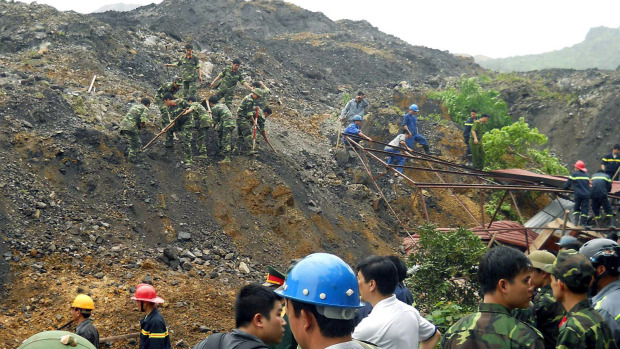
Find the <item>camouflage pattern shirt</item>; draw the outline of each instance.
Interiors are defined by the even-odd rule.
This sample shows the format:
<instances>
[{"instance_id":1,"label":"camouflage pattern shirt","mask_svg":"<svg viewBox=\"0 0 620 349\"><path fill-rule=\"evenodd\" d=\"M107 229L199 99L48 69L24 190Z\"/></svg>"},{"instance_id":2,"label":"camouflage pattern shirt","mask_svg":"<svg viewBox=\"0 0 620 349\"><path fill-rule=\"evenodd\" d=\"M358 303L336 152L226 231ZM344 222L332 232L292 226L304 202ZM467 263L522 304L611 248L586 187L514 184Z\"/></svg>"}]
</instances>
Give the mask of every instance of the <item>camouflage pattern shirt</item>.
<instances>
[{"instance_id":1,"label":"camouflage pattern shirt","mask_svg":"<svg viewBox=\"0 0 620 349\"><path fill-rule=\"evenodd\" d=\"M556 342L559 332L559 325L565 313L563 306L555 300L550 284L541 288L534 298L534 325L543 335L544 337L545 349L556 348Z\"/></svg>"},{"instance_id":2,"label":"camouflage pattern shirt","mask_svg":"<svg viewBox=\"0 0 620 349\"><path fill-rule=\"evenodd\" d=\"M244 83L245 81L239 69L235 71L229 68L227 68L217 76L221 79L217 90L224 91L231 90L239 83Z\"/></svg>"},{"instance_id":3,"label":"camouflage pattern shirt","mask_svg":"<svg viewBox=\"0 0 620 349\"><path fill-rule=\"evenodd\" d=\"M255 107L260 107L257 101L252 98L252 94L249 94L242 100L238 108L237 117L244 120L250 120L255 117L256 113Z\"/></svg>"},{"instance_id":4,"label":"camouflage pattern shirt","mask_svg":"<svg viewBox=\"0 0 620 349\"><path fill-rule=\"evenodd\" d=\"M181 99L175 99L174 104L168 107L169 115L171 119L169 123L186 109L189 108L189 104L185 100ZM187 114L182 116L177 120L176 124L178 127L184 124L189 121L191 122L191 114Z\"/></svg>"},{"instance_id":5,"label":"camouflage pattern shirt","mask_svg":"<svg viewBox=\"0 0 620 349\"><path fill-rule=\"evenodd\" d=\"M174 86L176 85L172 82L168 82L170 83L165 83L161 85L157 92L156 97L157 102L162 100L165 93L170 93L173 95L180 90L179 89L179 88Z\"/></svg>"},{"instance_id":6,"label":"camouflage pattern shirt","mask_svg":"<svg viewBox=\"0 0 620 349\"><path fill-rule=\"evenodd\" d=\"M120 126L120 130L123 131L137 132L139 124L143 123L147 121L147 116L148 108L142 104L137 103L133 105L129 110L125 117L121 122Z\"/></svg>"},{"instance_id":7,"label":"camouflage pattern shirt","mask_svg":"<svg viewBox=\"0 0 620 349\"><path fill-rule=\"evenodd\" d=\"M207 128L213 126L213 121L211 116L205 108L198 102L190 102L191 115L194 122L194 126L197 128Z\"/></svg>"},{"instance_id":8,"label":"camouflage pattern shirt","mask_svg":"<svg viewBox=\"0 0 620 349\"><path fill-rule=\"evenodd\" d=\"M568 312L559 329L559 334L556 348L561 349L615 349L617 348L609 327L604 321L600 314L593 309L590 305L589 300L585 299L578 303Z\"/></svg>"},{"instance_id":9,"label":"camouflage pattern shirt","mask_svg":"<svg viewBox=\"0 0 620 349\"><path fill-rule=\"evenodd\" d=\"M200 66L198 59L192 55L191 57L183 56L174 66L181 67L182 73L182 77L183 81L195 81L199 78L198 74L198 70Z\"/></svg>"},{"instance_id":10,"label":"camouflage pattern shirt","mask_svg":"<svg viewBox=\"0 0 620 349\"><path fill-rule=\"evenodd\" d=\"M463 318L456 323L447 331L442 340L441 344L441 348L464 348L468 349L481 348L506 349L513 348L526 349L524 348L540 349L544 349L543 338L540 332L534 328L512 317L508 308L498 304L482 303L479 307L479 311Z\"/></svg>"},{"instance_id":11,"label":"camouflage pattern shirt","mask_svg":"<svg viewBox=\"0 0 620 349\"><path fill-rule=\"evenodd\" d=\"M272 91L268 88L261 88L262 92L262 96L257 99L256 102L260 108L261 110L265 108L267 101L268 98L271 92Z\"/></svg>"},{"instance_id":12,"label":"camouflage pattern shirt","mask_svg":"<svg viewBox=\"0 0 620 349\"><path fill-rule=\"evenodd\" d=\"M226 105L222 103L218 103L212 107L212 115L214 123L216 124L218 129L232 127L234 128L236 126L236 122L232 115L232 114Z\"/></svg>"}]
</instances>

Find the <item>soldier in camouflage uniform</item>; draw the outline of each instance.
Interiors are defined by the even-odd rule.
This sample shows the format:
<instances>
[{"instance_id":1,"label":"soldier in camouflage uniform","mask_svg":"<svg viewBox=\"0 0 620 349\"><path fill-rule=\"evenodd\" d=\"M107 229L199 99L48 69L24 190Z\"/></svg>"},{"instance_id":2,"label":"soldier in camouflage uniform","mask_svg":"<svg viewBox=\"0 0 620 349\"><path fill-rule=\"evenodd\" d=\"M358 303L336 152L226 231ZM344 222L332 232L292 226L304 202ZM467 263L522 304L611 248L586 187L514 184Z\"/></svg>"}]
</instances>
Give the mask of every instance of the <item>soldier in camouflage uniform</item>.
<instances>
[{"instance_id":1,"label":"soldier in camouflage uniform","mask_svg":"<svg viewBox=\"0 0 620 349\"><path fill-rule=\"evenodd\" d=\"M237 111L237 128L238 134L236 150L240 152L247 151L247 155L253 155L257 153L257 151L251 149L253 136L253 128L255 125L258 129L258 122L261 112L260 106L258 105L257 100L262 96L263 90L256 88L253 89L251 94L247 95L241 102Z\"/></svg>"},{"instance_id":2,"label":"soldier in camouflage uniform","mask_svg":"<svg viewBox=\"0 0 620 349\"><path fill-rule=\"evenodd\" d=\"M230 163L230 157L232 150L232 134L236 124L231 112L225 104L219 103L218 105L218 98L215 96L211 96L208 101L211 109L215 128L218 134L218 143L216 147L218 154L225 158L219 162L221 163Z\"/></svg>"},{"instance_id":3,"label":"soldier in camouflage uniform","mask_svg":"<svg viewBox=\"0 0 620 349\"><path fill-rule=\"evenodd\" d=\"M140 151L141 143L138 132L144 125L147 120L147 115L150 104L150 100L147 98L143 98L140 104L134 104L130 109L123 120L121 121L120 128L120 133L126 137L129 141L128 160L132 162L136 160L136 154Z\"/></svg>"},{"instance_id":4,"label":"soldier in camouflage uniform","mask_svg":"<svg viewBox=\"0 0 620 349\"><path fill-rule=\"evenodd\" d=\"M198 157L205 159L207 159L207 149L206 145L207 137L207 130L213 126L213 121L211 116L202 104L198 103L196 96L191 96L187 99L190 104L191 115L194 122L194 126L197 131L196 144L198 151Z\"/></svg>"},{"instance_id":5,"label":"soldier in camouflage uniform","mask_svg":"<svg viewBox=\"0 0 620 349\"><path fill-rule=\"evenodd\" d=\"M174 96L180 89L179 85L183 81L181 77L175 76L172 82L166 83L160 86L161 87L157 90L156 97L156 102L160 110L161 115L167 114L168 111L163 101L163 97L166 93L170 93Z\"/></svg>"},{"instance_id":6,"label":"soldier in camouflage uniform","mask_svg":"<svg viewBox=\"0 0 620 349\"><path fill-rule=\"evenodd\" d=\"M176 99L170 94L168 93L164 95L164 102L168 110L169 119L165 119L162 115L162 127L166 127L171 122L178 116L183 115L177 119L175 124L166 134L165 147L173 147L174 133L176 133L182 144L182 151L186 164L191 164L192 160L191 144L192 132L194 125L189 104L183 99Z\"/></svg>"},{"instance_id":7,"label":"soldier in camouflage uniform","mask_svg":"<svg viewBox=\"0 0 620 349\"><path fill-rule=\"evenodd\" d=\"M181 67L182 73L183 85L184 89L183 93L186 98L190 96L196 95L196 80L202 81L202 72L200 66L199 61L197 57L193 56L193 45L189 44L185 44L186 55L181 58L178 62L171 64L165 64L165 66L170 67Z\"/></svg>"},{"instance_id":8,"label":"soldier in camouflage uniform","mask_svg":"<svg viewBox=\"0 0 620 349\"><path fill-rule=\"evenodd\" d=\"M211 88L217 88L217 97L220 99L225 98L225 103L230 110L232 110L232 103L234 95L234 89L238 82L243 83L250 91L252 88L244 79L239 70L241 62L240 58L234 58L231 68L227 68L216 77L211 84Z\"/></svg>"},{"instance_id":9,"label":"soldier in camouflage uniform","mask_svg":"<svg viewBox=\"0 0 620 349\"><path fill-rule=\"evenodd\" d=\"M272 113L270 108L266 106L267 99L271 93L270 89L266 87L262 81L252 83L253 87L262 91L262 94L256 101L260 109L259 116L257 122L259 131L266 136L265 125L266 117L271 115ZM257 148L258 146L260 138L257 138Z\"/></svg>"},{"instance_id":10,"label":"soldier in camouflage uniform","mask_svg":"<svg viewBox=\"0 0 620 349\"><path fill-rule=\"evenodd\" d=\"M555 299L561 303L568 313L560 323L559 333L556 349L584 349L588 348L603 349L613 349L617 348L610 329L599 313L592 308L586 294L590 284L596 271L589 260L584 256L573 250L560 251L554 264L544 269L551 274L551 285Z\"/></svg>"},{"instance_id":11,"label":"soldier in camouflage uniform","mask_svg":"<svg viewBox=\"0 0 620 349\"><path fill-rule=\"evenodd\" d=\"M521 348L531 348L540 349L544 348L543 338L539 331L527 324L519 321L511 316L511 311L516 308L523 308L527 306L533 291L530 281L530 262L524 254L510 247L500 246L487 251L481 260L478 271L478 276L484 296L483 302L476 313L466 316L453 325L445 334L441 344L441 348L492 348L496 349Z\"/></svg>"}]
</instances>

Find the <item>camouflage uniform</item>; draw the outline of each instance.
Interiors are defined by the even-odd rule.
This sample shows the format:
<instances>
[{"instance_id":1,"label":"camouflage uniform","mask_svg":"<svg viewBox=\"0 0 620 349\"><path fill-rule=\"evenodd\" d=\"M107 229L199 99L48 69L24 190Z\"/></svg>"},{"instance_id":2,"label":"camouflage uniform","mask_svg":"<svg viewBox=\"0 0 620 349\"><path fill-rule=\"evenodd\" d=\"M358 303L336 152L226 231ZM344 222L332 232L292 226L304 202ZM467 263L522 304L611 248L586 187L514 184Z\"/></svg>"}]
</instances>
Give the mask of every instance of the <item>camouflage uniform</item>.
<instances>
[{"instance_id":1,"label":"camouflage uniform","mask_svg":"<svg viewBox=\"0 0 620 349\"><path fill-rule=\"evenodd\" d=\"M128 138L129 143L128 160L134 160L141 147L141 142L138 133L141 124L146 122L148 109L144 104L134 104L130 109L123 120L121 121L120 128L121 134Z\"/></svg>"},{"instance_id":2,"label":"camouflage uniform","mask_svg":"<svg viewBox=\"0 0 620 349\"><path fill-rule=\"evenodd\" d=\"M179 90L178 86L177 85L176 87L174 82L168 82L170 83L165 83L162 85L160 87L157 91L156 96L156 102L160 110L162 117L166 114L168 113L168 111L163 101L163 97L166 93L170 93L174 96Z\"/></svg>"},{"instance_id":3,"label":"camouflage uniform","mask_svg":"<svg viewBox=\"0 0 620 349\"><path fill-rule=\"evenodd\" d=\"M205 158L207 157L206 139L207 133L208 128L212 127L213 123L211 116L208 112L200 103L196 102L190 103L190 107L192 111L190 115L191 115L194 123L194 127L197 129L196 146L198 149L199 156Z\"/></svg>"},{"instance_id":4,"label":"camouflage uniform","mask_svg":"<svg viewBox=\"0 0 620 349\"><path fill-rule=\"evenodd\" d=\"M232 103L234 95L234 89L237 83L244 83L245 81L239 69L235 71L229 68L227 68L217 76L220 78L218 87L217 88L217 98L225 98L225 103L230 110L232 110Z\"/></svg>"},{"instance_id":5,"label":"camouflage uniform","mask_svg":"<svg viewBox=\"0 0 620 349\"><path fill-rule=\"evenodd\" d=\"M251 93L242 100L237 112L237 128L238 132L237 147L238 151L251 150L253 135L253 120L256 116L257 111L257 107L259 115L261 111L257 102L253 98Z\"/></svg>"},{"instance_id":6,"label":"camouflage uniform","mask_svg":"<svg viewBox=\"0 0 620 349\"><path fill-rule=\"evenodd\" d=\"M232 138L232 133L236 125L232 114L226 105L221 103L218 103L212 107L212 113L213 121L216 126L216 130L218 134L218 143L216 148L219 154L226 158L230 158Z\"/></svg>"},{"instance_id":7,"label":"camouflage uniform","mask_svg":"<svg viewBox=\"0 0 620 349\"><path fill-rule=\"evenodd\" d=\"M177 134L182 144L182 151L185 157L185 160L191 162L191 141L193 125L192 114L188 114L180 117L175 124L166 134L165 147L172 147L174 137L173 132ZM189 105L184 99L178 99L174 101L177 105L172 105L168 107L168 120L162 116L162 126L165 127L176 117L189 107Z\"/></svg>"},{"instance_id":8,"label":"camouflage uniform","mask_svg":"<svg viewBox=\"0 0 620 349\"><path fill-rule=\"evenodd\" d=\"M199 80L198 71L200 67L199 61L196 57L192 55L191 57L184 56L176 63L174 65L181 68L182 72L183 86L183 94L185 98L196 95L196 81Z\"/></svg>"},{"instance_id":9,"label":"camouflage uniform","mask_svg":"<svg viewBox=\"0 0 620 349\"><path fill-rule=\"evenodd\" d=\"M556 348L561 349L584 349L588 348L601 349L617 349L610 328L598 312L592 308L588 299L584 299L569 310L560 325ZM568 286L577 288L589 285L591 280L595 273L595 269L587 258L573 250L560 251L557 257L556 262L545 271L551 272L556 278L560 280Z\"/></svg>"},{"instance_id":10,"label":"camouflage uniform","mask_svg":"<svg viewBox=\"0 0 620 349\"><path fill-rule=\"evenodd\" d=\"M463 318L456 323L447 331L442 340L440 348L492 348L496 349L523 348L529 348L544 349L542 334L534 328L512 317L508 308L498 304L486 303L482 303L479 307L479 311Z\"/></svg>"},{"instance_id":11,"label":"camouflage uniform","mask_svg":"<svg viewBox=\"0 0 620 349\"><path fill-rule=\"evenodd\" d=\"M258 105L260 109L258 120L258 129L262 132L265 128L265 122L266 118L265 118L263 110L265 109L267 100L271 92L271 90L265 87L266 88L260 88L261 93L260 97L254 102Z\"/></svg>"}]
</instances>

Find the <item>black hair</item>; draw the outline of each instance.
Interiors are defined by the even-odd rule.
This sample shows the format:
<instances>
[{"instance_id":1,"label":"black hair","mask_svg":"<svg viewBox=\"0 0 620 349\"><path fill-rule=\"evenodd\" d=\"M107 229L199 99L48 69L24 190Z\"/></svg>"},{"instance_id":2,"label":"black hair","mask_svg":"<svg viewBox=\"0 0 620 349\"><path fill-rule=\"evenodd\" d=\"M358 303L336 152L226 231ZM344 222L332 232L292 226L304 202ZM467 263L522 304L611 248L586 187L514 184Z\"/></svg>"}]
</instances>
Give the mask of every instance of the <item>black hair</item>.
<instances>
[{"instance_id":1,"label":"black hair","mask_svg":"<svg viewBox=\"0 0 620 349\"><path fill-rule=\"evenodd\" d=\"M256 81L252 83L252 86L256 88L260 88L261 86L260 82Z\"/></svg>"},{"instance_id":2,"label":"black hair","mask_svg":"<svg viewBox=\"0 0 620 349\"><path fill-rule=\"evenodd\" d=\"M241 62L240 58L235 58L236 59L233 59L232 63L234 64L232 65L237 64L241 64Z\"/></svg>"},{"instance_id":3,"label":"black hair","mask_svg":"<svg viewBox=\"0 0 620 349\"><path fill-rule=\"evenodd\" d=\"M353 332L356 326L354 318L349 320L341 319L330 319L318 313L316 306L312 304L304 303L289 299L293 306L295 317L299 317L302 309L310 313L315 317L321 333L325 338L338 338L351 335Z\"/></svg>"},{"instance_id":4,"label":"black hair","mask_svg":"<svg viewBox=\"0 0 620 349\"><path fill-rule=\"evenodd\" d=\"M517 275L523 271L527 270L531 267L531 263L527 257L521 252L513 248L505 246L499 246L488 251L483 255L479 264L478 276L482 289L483 294L494 294L500 280L504 279L512 283Z\"/></svg>"},{"instance_id":5,"label":"black hair","mask_svg":"<svg viewBox=\"0 0 620 349\"><path fill-rule=\"evenodd\" d=\"M562 280L563 279L555 275L554 276L555 278L562 281L571 292L575 294L583 294L587 293L588 290L593 277L592 275L588 276L584 276L578 281L578 285L571 285Z\"/></svg>"},{"instance_id":6,"label":"black hair","mask_svg":"<svg viewBox=\"0 0 620 349\"><path fill-rule=\"evenodd\" d=\"M620 144L615 144L613 147L613 149L620 150Z\"/></svg>"},{"instance_id":7,"label":"black hair","mask_svg":"<svg viewBox=\"0 0 620 349\"><path fill-rule=\"evenodd\" d=\"M488 118L491 116L487 114L483 114L482 113L481 118L486 118L484 117Z\"/></svg>"},{"instance_id":8,"label":"black hair","mask_svg":"<svg viewBox=\"0 0 620 349\"><path fill-rule=\"evenodd\" d=\"M214 96L210 96L208 100L209 103L217 104L219 100L219 98L217 96L213 95Z\"/></svg>"},{"instance_id":9,"label":"black hair","mask_svg":"<svg viewBox=\"0 0 620 349\"><path fill-rule=\"evenodd\" d=\"M91 309L87 309L79 308L75 307L74 309L79 310L82 316L86 319L87 319L91 316L92 312L92 310Z\"/></svg>"},{"instance_id":10,"label":"black hair","mask_svg":"<svg viewBox=\"0 0 620 349\"><path fill-rule=\"evenodd\" d=\"M471 109L471 111L469 112L477 113L477 110L475 109Z\"/></svg>"},{"instance_id":11,"label":"black hair","mask_svg":"<svg viewBox=\"0 0 620 349\"><path fill-rule=\"evenodd\" d=\"M149 106L151 103L149 99L147 98L142 98L141 100L141 104L146 105L144 106Z\"/></svg>"},{"instance_id":12,"label":"black hair","mask_svg":"<svg viewBox=\"0 0 620 349\"><path fill-rule=\"evenodd\" d=\"M358 91L357 96L365 96L365 95L362 91Z\"/></svg>"},{"instance_id":13,"label":"black hair","mask_svg":"<svg viewBox=\"0 0 620 349\"><path fill-rule=\"evenodd\" d=\"M397 256L393 255L389 255L391 256L387 256L387 257L395 266L397 270L398 280L399 282L403 282L407 275L407 268L405 262Z\"/></svg>"},{"instance_id":14,"label":"black hair","mask_svg":"<svg viewBox=\"0 0 620 349\"><path fill-rule=\"evenodd\" d=\"M273 113L270 107L268 106L266 106L263 110L264 113L268 115L271 115Z\"/></svg>"},{"instance_id":15,"label":"black hair","mask_svg":"<svg viewBox=\"0 0 620 349\"><path fill-rule=\"evenodd\" d=\"M164 101L169 100L174 100L174 96L169 92L166 92L163 96L162 100Z\"/></svg>"},{"instance_id":16,"label":"black hair","mask_svg":"<svg viewBox=\"0 0 620 349\"><path fill-rule=\"evenodd\" d=\"M379 293L383 295L388 295L393 294L398 283L398 274L396 266L388 258L380 256L370 256L357 265L357 271L362 273L363 276L366 281L375 280Z\"/></svg>"},{"instance_id":17,"label":"black hair","mask_svg":"<svg viewBox=\"0 0 620 349\"><path fill-rule=\"evenodd\" d=\"M194 95L190 96L186 99L190 102L196 102L197 100L196 96L192 96Z\"/></svg>"},{"instance_id":18,"label":"black hair","mask_svg":"<svg viewBox=\"0 0 620 349\"><path fill-rule=\"evenodd\" d=\"M193 51L193 45L189 43L188 42L185 46L185 49L192 49Z\"/></svg>"},{"instance_id":19,"label":"black hair","mask_svg":"<svg viewBox=\"0 0 620 349\"><path fill-rule=\"evenodd\" d=\"M243 287L240 291L235 301L235 318L236 328L249 325L256 314L260 314L268 320L270 319L270 313L273 309L276 301L282 301L282 297L278 295L272 290L261 285L257 284L250 284Z\"/></svg>"}]
</instances>

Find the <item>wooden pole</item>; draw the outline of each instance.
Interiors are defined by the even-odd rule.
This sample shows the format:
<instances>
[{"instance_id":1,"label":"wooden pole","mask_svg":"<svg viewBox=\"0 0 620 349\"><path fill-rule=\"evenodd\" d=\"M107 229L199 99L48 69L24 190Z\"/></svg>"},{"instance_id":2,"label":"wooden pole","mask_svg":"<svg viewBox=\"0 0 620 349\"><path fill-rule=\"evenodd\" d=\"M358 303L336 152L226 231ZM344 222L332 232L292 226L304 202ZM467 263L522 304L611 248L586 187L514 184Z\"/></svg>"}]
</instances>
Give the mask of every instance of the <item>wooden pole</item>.
<instances>
[{"instance_id":1,"label":"wooden pole","mask_svg":"<svg viewBox=\"0 0 620 349\"><path fill-rule=\"evenodd\" d=\"M139 338L140 334L139 332L136 333L132 333L123 335L106 337L100 339L101 344L102 343L110 343L115 342L121 340L136 338Z\"/></svg>"},{"instance_id":2,"label":"wooden pole","mask_svg":"<svg viewBox=\"0 0 620 349\"><path fill-rule=\"evenodd\" d=\"M483 228L485 224L484 213L484 203L483 192L481 188L480 190L480 205L481 221Z\"/></svg>"},{"instance_id":3,"label":"wooden pole","mask_svg":"<svg viewBox=\"0 0 620 349\"><path fill-rule=\"evenodd\" d=\"M567 209L565 209L564 214L562 229L561 236L564 236L566 233L566 227L569 214L569 210Z\"/></svg>"},{"instance_id":4,"label":"wooden pole","mask_svg":"<svg viewBox=\"0 0 620 349\"><path fill-rule=\"evenodd\" d=\"M90 85L90 87L89 87L87 92L90 93L94 85L95 81L97 77L97 75L94 75Z\"/></svg>"},{"instance_id":5,"label":"wooden pole","mask_svg":"<svg viewBox=\"0 0 620 349\"><path fill-rule=\"evenodd\" d=\"M501 206L503 202L507 196L509 192L507 189L504 194L497 207L487 227L487 229L491 227L493 221L495 220L496 216L501 208Z\"/></svg>"}]
</instances>

